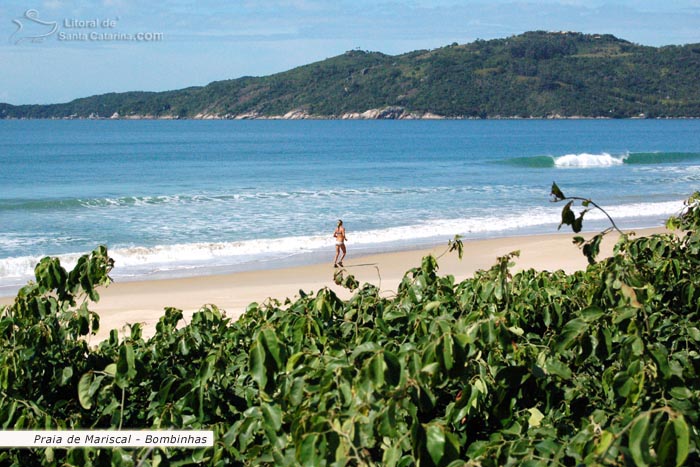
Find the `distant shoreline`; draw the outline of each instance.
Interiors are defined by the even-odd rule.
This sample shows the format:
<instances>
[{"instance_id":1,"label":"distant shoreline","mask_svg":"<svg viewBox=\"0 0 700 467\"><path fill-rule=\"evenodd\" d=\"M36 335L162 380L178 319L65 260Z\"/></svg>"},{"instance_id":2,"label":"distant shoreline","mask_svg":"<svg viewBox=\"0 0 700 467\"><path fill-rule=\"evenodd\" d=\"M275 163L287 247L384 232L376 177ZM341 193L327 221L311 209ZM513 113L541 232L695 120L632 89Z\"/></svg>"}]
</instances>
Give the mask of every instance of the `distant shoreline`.
<instances>
[{"instance_id":1,"label":"distant shoreline","mask_svg":"<svg viewBox=\"0 0 700 467\"><path fill-rule=\"evenodd\" d=\"M315 115L292 112L282 115L251 115L247 114L231 115L205 115L189 117L140 115L118 116L105 117L101 116L94 116L44 117L40 118L24 117L0 117L0 121L66 121L71 120L120 121L173 121L178 120L189 121L212 120L229 120L233 121L248 120L259 120L263 121L278 120L303 120L326 121L353 120L409 120L432 121L440 120L451 121L532 121L555 120L698 120L700 116L649 117L645 116L619 117L585 116L576 115L572 116L566 116L560 115L523 117L519 116L494 116L484 117L462 116L444 116L430 113L423 115L413 112L407 112L406 116L382 116L382 109L372 109L361 113L343 114L339 116L331 115ZM368 114L374 116L362 116Z\"/></svg>"}]
</instances>

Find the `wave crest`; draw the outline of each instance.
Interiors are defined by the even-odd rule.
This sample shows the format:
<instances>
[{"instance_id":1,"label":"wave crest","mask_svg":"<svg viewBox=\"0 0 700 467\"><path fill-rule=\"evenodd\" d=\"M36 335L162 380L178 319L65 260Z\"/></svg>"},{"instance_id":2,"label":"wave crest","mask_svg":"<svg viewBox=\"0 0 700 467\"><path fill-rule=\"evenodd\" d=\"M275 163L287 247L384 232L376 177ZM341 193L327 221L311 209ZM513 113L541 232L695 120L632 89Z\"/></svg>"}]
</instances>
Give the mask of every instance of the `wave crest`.
<instances>
[{"instance_id":1,"label":"wave crest","mask_svg":"<svg viewBox=\"0 0 700 467\"><path fill-rule=\"evenodd\" d=\"M569 154L554 158L554 163L555 167L562 168L574 167L578 168L601 167L609 167L623 165L628 156L628 155L615 157L607 153L596 154L584 153L579 154Z\"/></svg>"},{"instance_id":2,"label":"wave crest","mask_svg":"<svg viewBox=\"0 0 700 467\"><path fill-rule=\"evenodd\" d=\"M635 165L687 164L700 163L700 153L688 152L647 152L627 153L619 155L612 155L606 152L598 153L584 153L573 153L560 156L534 156L509 159L501 161L510 165L528 168L601 168L619 166L624 164Z\"/></svg>"}]
</instances>

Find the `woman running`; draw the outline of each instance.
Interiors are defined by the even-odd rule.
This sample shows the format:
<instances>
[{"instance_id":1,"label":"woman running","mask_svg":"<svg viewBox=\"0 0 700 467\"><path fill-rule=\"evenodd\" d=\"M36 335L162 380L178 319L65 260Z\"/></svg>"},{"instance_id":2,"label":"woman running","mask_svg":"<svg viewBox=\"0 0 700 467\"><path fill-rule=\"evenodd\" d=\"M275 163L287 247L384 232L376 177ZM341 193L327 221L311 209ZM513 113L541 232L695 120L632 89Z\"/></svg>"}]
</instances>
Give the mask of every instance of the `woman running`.
<instances>
[{"instance_id":1,"label":"woman running","mask_svg":"<svg viewBox=\"0 0 700 467\"><path fill-rule=\"evenodd\" d=\"M338 224L332 236L335 237L336 252L334 262L334 267L344 267L342 262L346 254L345 240L347 240L346 233L342 220L338 220ZM342 252L342 256L340 256L341 250Z\"/></svg>"}]
</instances>

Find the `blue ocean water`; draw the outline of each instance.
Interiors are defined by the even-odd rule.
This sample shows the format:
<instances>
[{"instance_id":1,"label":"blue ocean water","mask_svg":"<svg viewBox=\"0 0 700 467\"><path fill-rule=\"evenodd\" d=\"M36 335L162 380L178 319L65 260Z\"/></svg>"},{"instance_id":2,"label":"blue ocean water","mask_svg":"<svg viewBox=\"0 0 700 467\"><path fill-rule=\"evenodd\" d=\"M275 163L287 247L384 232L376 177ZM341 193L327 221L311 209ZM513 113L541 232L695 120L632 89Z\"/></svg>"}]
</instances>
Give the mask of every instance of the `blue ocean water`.
<instances>
[{"instance_id":1,"label":"blue ocean water","mask_svg":"<svg viewBox=\"0 0 700 467\"><path fill-rule=\"evenodd\" d=\"M700 187L700 120L328 121L74 121L0 121L0 293L11 294L31 277L34 265L44 255L58 255L68 264L100 244L107 244L117 263L112 276L119 280L202 274L331 260L333 253L332 233L338 218L345 220L350 255L445 242L457 233L469 238L556 232L562 205L549 203L550 184L555 180L566 194L590 197L607 208L623 228L657 226L682 207L682 200ZM591 213L587 229L603 227L604 219Z\"/></svg>"}]
</instances>

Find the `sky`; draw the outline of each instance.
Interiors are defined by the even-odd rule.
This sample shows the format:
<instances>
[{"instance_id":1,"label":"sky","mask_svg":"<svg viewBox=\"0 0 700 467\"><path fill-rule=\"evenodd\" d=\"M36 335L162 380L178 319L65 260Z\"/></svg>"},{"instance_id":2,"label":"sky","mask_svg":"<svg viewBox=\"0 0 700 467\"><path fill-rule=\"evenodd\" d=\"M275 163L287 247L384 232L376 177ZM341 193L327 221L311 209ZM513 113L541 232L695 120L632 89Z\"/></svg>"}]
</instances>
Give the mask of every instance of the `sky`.
<instances>
[{"instance_id":1,"label":"sky","mask_svg":"<svg viewBox=\"0 0 700 467\"><path fill-rule=\"evenodd\" d=\"M393 55L420 49L432 49L456 42L467 43L479 39L503 38L532 30L565 31L612 34L635 43L653 46L700 43L700 0L410 0L205 0L201 1L163 0L156 2L140 0L3 0L0 6L0 101L16 105L58 103L98 94L129 91L160 91L205 85L216 80L272 74L341 54L352 49L378 51Z\"/></svg>"}]
</instances>

